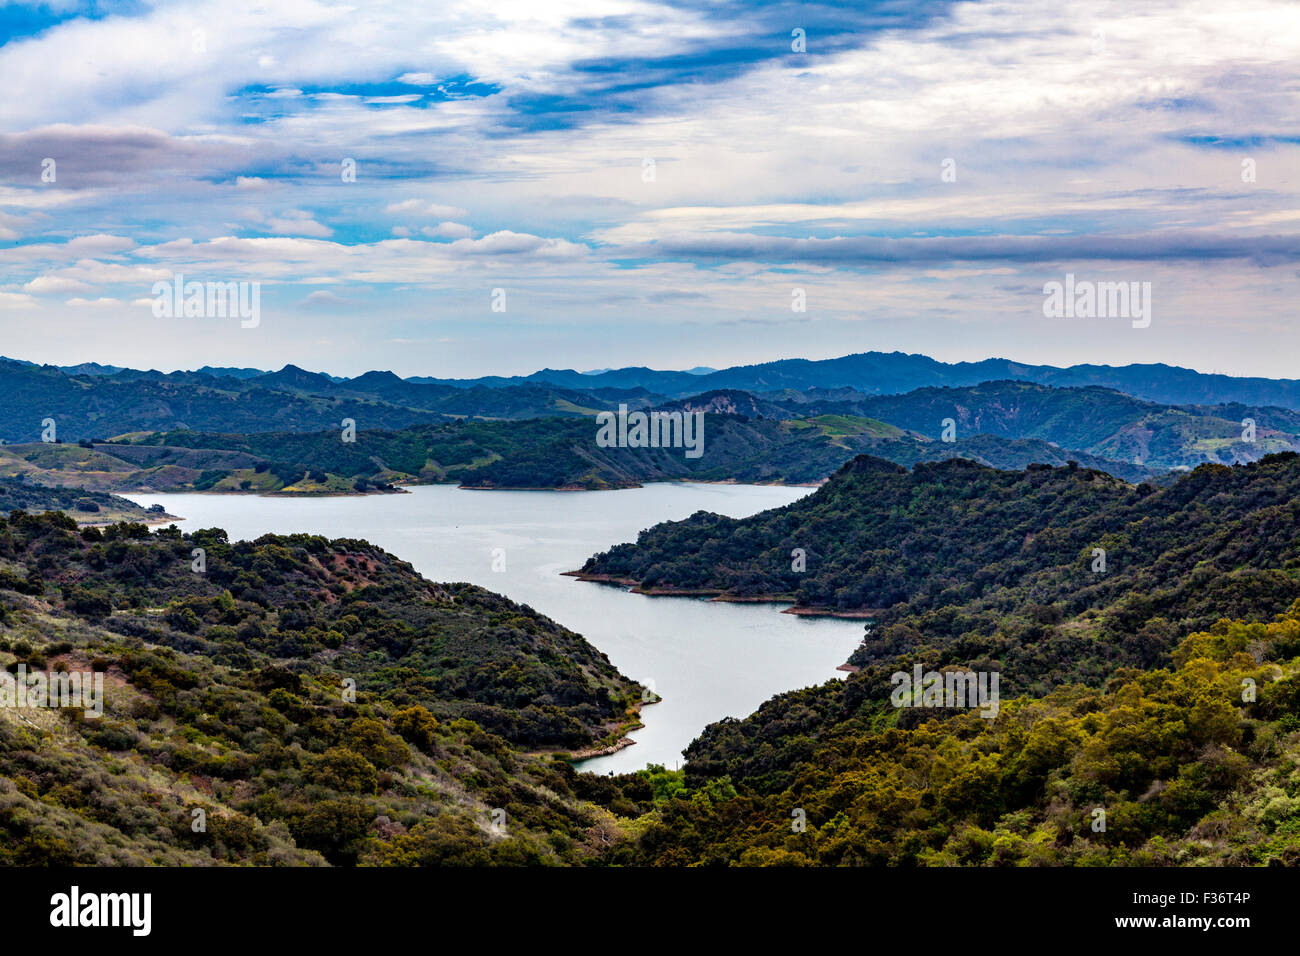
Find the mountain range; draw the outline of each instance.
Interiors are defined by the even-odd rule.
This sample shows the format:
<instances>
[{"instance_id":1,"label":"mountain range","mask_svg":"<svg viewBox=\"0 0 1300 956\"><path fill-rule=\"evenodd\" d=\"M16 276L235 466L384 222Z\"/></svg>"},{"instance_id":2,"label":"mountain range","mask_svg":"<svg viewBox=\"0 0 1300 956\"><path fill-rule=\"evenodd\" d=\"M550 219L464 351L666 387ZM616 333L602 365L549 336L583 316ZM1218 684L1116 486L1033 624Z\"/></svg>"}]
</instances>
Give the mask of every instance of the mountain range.
<instances>
[{"instance_id":1,"label":"mountain range","mask_svg":"<svg viewBox=\"0 0 1300 956\"><path fill-rule=\"evenodd\" d=\"M862 352L825 360L788 359L716 370L704 367L675 371L633 367L587 371L544 369L522 376L487 376L465 379L413 376L400 382L461 388L542 385L582 391L595 389L640 390L677 399L717 388L759 392L848 388L867 394L897 394L925 387L968 386L996 380L1022 381L1057 387L1099 386L1162 404L1216 404L1220 402L1276 406L1300 411L1300 380L1232 376L1155 363L1114 366L1083 364L1066 367L1026 364L998 357L971 362L946 363L923 355L897 352ZM226 378L272 386L296 378L300 383L319 386L321 381L368 390L367 375L349 378L306 372L291 365L277 372L245 368L203 367L192 372L145 372L91 362L57 368L67 374L111 378L210 381ZM0 362L39 367L21 360L0 358Z\"/></svg>"},{"instance_id":2,"label":"mountain range","mask_svg":"<svg viewBox=\"0 0 1300 956\"><path fill-rule=\"evenodd\" d=\"M376 370L347 380L290 366L268 374L248 369L163 373L105 366L61 368L0 360L0 441L0 475L27 475L37 482L106 491L197 490L347 494L393 483L454 480L479 488L618 488L649 481L690 479L808 483L821 481L856 453L868 453L905 465L960 456L1002 469L1074 461L1137 482L1209 462L1232 463L1300 447L1300 410L1230 401L1229 395L1276 393L1235 379L1222 395L1214 378L1200 376L1182 392L1208 393L1213 402L1168 405L1101 385L1062 385L1003 379L971 385L924 385L905 392L892 391L914 381L1024 371L994 362L947 366L922 357L870 353L826 362L793 362L711 372L660 373L634 369L597 373L538 373L525 379L419 380ZM709 436L702 458L688 459L670 449L602 448L595 442L594 416L617 407L707 414ZM347 447L338 436L353 428L362 440ZM683 396L666 374L696 387ZM749 384L703 389L720 378ZM75 439L85 453L64 447Z\"/></svg>"}]
</instances>

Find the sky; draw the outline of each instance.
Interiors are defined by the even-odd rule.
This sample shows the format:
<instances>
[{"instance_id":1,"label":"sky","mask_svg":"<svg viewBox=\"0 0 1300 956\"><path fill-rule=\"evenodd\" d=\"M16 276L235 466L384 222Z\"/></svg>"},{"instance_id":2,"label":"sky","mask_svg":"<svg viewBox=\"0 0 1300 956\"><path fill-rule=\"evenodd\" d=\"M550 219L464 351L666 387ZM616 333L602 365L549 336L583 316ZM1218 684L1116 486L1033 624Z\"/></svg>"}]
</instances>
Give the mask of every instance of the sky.
<instances>
[{"instance_id":1,"label":"sky","mask_svg":"<svg viewBox=\"0 0 1300 956\"><path fill-rule=\"evenodd\" d=\"M313 0L0 4L0 354L58 365L89 361L166 370L218 365L464 377L559 368L723 366L876 350L918 352L951 362L996 356L1043 364L1160 362L1232 374L1300 378L1300 5L1273 1L786 2L695 0L503 0L344 4ZM256 283L257 324L222 315L159 316L155 282ZM1117 315L1045 315L1045 288L1073 283L1136 283L1149 290L1149 325Z\"/></svg>"}]
</instances>

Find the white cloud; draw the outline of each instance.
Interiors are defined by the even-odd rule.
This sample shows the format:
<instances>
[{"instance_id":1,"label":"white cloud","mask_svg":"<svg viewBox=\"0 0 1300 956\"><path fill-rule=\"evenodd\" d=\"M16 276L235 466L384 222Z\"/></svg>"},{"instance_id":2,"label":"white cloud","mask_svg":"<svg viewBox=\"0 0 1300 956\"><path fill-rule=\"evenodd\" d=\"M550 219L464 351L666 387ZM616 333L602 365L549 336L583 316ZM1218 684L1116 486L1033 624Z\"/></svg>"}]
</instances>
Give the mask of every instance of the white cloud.
<instances>
[{"instance_id":1,"label":"white cloud","mask_svg":"<svg viewBox=\"0 0 1300 956\"><path fill-rule=\"evenodd\" d=\"M302 300L300 304L310 305L333 305L344 304L347 300L328 290L318 290L309 294Z\"/></svg>"},{"instance_id":2,"label":"white cloud","mask_svg":"<svg viewBox=\"0 0 1300 956\"><path fill-rule=\"evenodd\" d=\"M318 238L326 238L334 234L332 229L310 218L272 218L267 225L267 231L280 235L297 235Z\"/></svg>"},{"instance_id":3,"label":"white cloud","mask_svg":"<svg viewBox=\"0 0 1300 956\"><path fill-rule=\"evenodd\" d=\"M1025 268L947 269L924 253L912 265L862 264L872 249L932 247L970 236L993 250L1052 236L1123 237L1205 233L1239 245L1251 237L1297 234L1300 148L1268 138L1293 135L1300 13L1277 0L1242 0L1229 9L1195 0L1154 0L1139 11L1123 0L1098 0L1083 14L1067 0L960 2L919 28L862 33L837 53L812 52L793 66L787 57L626 94L616 115L594 87L646 78L645 63L690 52L699 38L726 43L763 10L733 7L726 14L645 0L503 0L490 8L465 0L416 8L377 0L364 11L313 0L247 8L189 0L120 17L72 21L0 47L0 84L9 91L0 159L0 238L27 243L0 248L0 264L10 289L133 295L176 269L293 283L335 283L344 300L360 284L403 284L455 293L500 281L557 324L584 308L640 309L665 289L680 290L683 321L782 320L770 310L794 274L817 287L813 300L845 324L941 314L959 300L964 322L998 323L997 312L968 304L973 287L1006 310L1020 307L990 283L1033 284ZM1185 296L1186 317L1209 327L1230 312L1248 340L1294 301L1295 283L1273 268L1202 266L1234 298ZM1258 182L1240 179L1241 149L1189 146L1191 134L1254 143ZM581 108L552 125L519 110L522 102L572 103ZM706 263L608 260L674 246ZM832 256L782 272L772 258L830 248ZM59 182L40 185L32 157L58 157ZM496 95L461 95L451 76L500 86ZM209 24L206 53L195 56L189 41L194 22ZM359 163L356 183L341 183L338 162L347 155ZM1194 282L1199 277L1164 264L1151 270ZM377 242L335 242L336 235L393 236ZM988 352L1017 348L1023 337L981 345ZM956 181L940 180L940 162L955 159ZM627 77L589 68L628 61ZM1091 31L1105 29L1106 49L1094 56ZM655 181L641 179L645 158L656 160ZM231 208L232 185L249 212Z\"/></svg>"},{"instance_id":4,"label":"white cloud","mask_svg":"<svg viewBox=\"0 0 1300 956\"><path fill-rule=\"evenodd\" d=\"M244 217L258 224L258 229L278 235L295 235L313 238L327 238L333 234L333 229L317 221L309 212L299 209L290 209L277 213L268 215L258 209L250 208L243 211Z\"/></svg>"},{"instance_id":5,"label":"white cloud","mask_svg":"<svg viewBox=\"0 0 1300 956\"><path fill-rule=\"evenodd\" d=\"M449 248L458 253L479 256L534 254L541 256L580 257L588 253L586 247L562 239L546 238L504 230L489 234L480 239L460 239L450 244Z\"/></svg>"},{"instance_id":6,"label":"white cloud","mask_svg":"<svg viewBox=\"0 0 1300 956\"><path fill-rule=\"evenodd\" d=\"M84 292L90 291L91 286L79 280L61 276L43 275L26 283L23 287L24 291L38 294L53 293Z\"/></svg>"},{"instance_id":7,"label":"white cloud","mask_svg":"<svg viewBox=\"0 0 1300 956\"><path fill-rule=\"evenodd\" d=\"M123 284L151 284L156 281L170 278L170 271L152 264L107 262L87 258L78 260L75 264L57 270L49 275L54 277L72 280L95 286Z\"/></svg>"},{"instance_id":8,"label":"white cloud","mask_svg":"<svg viewBox=\"0 0 1300 956\"><path fill-rule=\"evenodd\" d=\"M80 307L100 308L118 306L122 304L119 300L108 297L102 297L92 300L77 297L66 301L67 306Z\"/></svg>"},{"instance_id":9,"label":"white cloud","mask_svg":"<svg viewBox=\"0 0 1300 956\"><path fill-rule=\"evenodd\" d=\"M476 232L469 226L449 221L445 221L433 227L424 227L420 230L423 235L433 238L442 238L453 239L472 238Z\"/></svg>"},{"instance_id":10,"label":"white cloud","mask_svg":"<svg viewBox=\"0 0 1300 956\"><path fill-rule=\"evenodd\" d=\"M444 219L452 219L468 215L466 210L456 206L446 205L415 199L409 199L392 203L385 207L384 212L390 215Z\"/></svg>"}]
</instances>

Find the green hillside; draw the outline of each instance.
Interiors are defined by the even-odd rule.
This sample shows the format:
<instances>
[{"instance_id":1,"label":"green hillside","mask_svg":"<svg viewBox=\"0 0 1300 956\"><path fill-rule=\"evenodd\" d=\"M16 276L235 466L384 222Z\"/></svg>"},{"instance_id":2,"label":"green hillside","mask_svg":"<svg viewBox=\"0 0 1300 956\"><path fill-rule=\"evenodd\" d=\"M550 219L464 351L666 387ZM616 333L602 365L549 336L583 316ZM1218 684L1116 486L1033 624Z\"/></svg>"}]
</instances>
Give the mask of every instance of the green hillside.
<instances>
[{"instance_id":1,"label":"green hillside","mask_svg":"<svg viewBox=\"0 0 1300 956\"><path fill-rule=\"evenodd\" d=\"M152 533L134 523L80 531L67 516L16 514L0 522L0 663L8 669L92 670L104 676L104 714L86 716L81 708L0 710L0 864L454 864L579 862L588 857L611 816L576 797L571 769L538 751L566 752L610 743L633 725L640 692L580 637L526 608L471 585L437 585L365 542L296 535L229 544L219 528L184 536L173 527ZM195 548L205 550L203 573L194 571ZM206 830L193 829L196 809L206 815Z\"/></svg>"}]
</instances>

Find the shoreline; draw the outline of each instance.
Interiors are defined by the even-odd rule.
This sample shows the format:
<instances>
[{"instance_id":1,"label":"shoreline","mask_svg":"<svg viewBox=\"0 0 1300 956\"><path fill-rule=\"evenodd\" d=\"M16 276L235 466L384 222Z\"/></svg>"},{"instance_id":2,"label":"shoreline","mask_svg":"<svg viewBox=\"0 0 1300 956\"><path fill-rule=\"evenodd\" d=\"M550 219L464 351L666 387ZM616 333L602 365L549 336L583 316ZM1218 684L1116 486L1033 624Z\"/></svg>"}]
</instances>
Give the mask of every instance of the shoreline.
<instances>
[{"instance_id":1,"label":"shoreline","mask_svg":"<svg viewBox=\"0 0 1300 956\"><path fill-rule=\"evenodd\" d=\"M346 492L295 492L275 491L267 492L245 491L227 491L180 489L166 490L152 489L135 489L111 492L120 496L133 495L143 496L152 495L204 495L237 497L241 496L270 498L274 497L289 498L324 498L363 497L379 495L410 494L406 489L395 486L392 490L386 491Z\"/></svg>"},{"instance_id":2,"label":"shoreline","mask_svg":"<svg viewBox=\"0 0 1300 956\"><path fill-rule=\"evenodd\" d=\"M797 605L793 597L774 595L733 595L721 590L710 588L688 589L658 588L644 588L634 579L609 574L591 573L576 570L561 572L561 576L567 576L594 583L615 585L627 588L633 593L654 597L683 597L696 598L707 597L714 603L738 603L789 604L793 606L783 609L780 613L803 617L828 617L853 620L873 620L884 613L884 609L859 608L841 609Z\"/></svg>"},{"instance_id":3,"label":"shoreline","mask_svg":"<svg viewBox=\"0 0 1300 956\"><path fill-rule=\"evenodd\" d=\"M181 516L168 513L161 516L157 516L145 519L122 518L114 520L101 520L78 522L78 527L93 527L102 528L125 522L141 524L148 526L160 525L180 521L189 520Z\"/></svg>"},{"instance_id":4,"label":"shoreline","mask_svg":"<svg viewBox=\"0 0 1300 956\"><path fill-rule=\"evenodd\" d=\"M458 490L481 491L521 491L544 492L594 492L628 490L644 487L641 483L619 485L597 488L591 488L578 485L550 486L510 486L494 485L490 486L480 485L476 486L460 484L456 485ZM451 484L454 482L430 482L426 484Z\"/></svg>"},{"instance_id":5,"label":"shoreline","mask_svg":"<svg viewBox=\"0 0 1300 956\"><path fill-rule=\"evenodd\" d=\"M244 496L298 498L356 497L392 494L409 494L411 487L451 485L460 490L472 491L555 492L599 492L633 490L656 484L680 484L721 485L765 487L818 488L825 484L826 479L804 482L770 481L747 481L736 479L665 478L596 487L574 484L555 486L505 485L466 485L455 480L418 480L395 483L391 490L301 492L242 490L201 490L182 488L163 489L139 487L124 489L88 489L121 496L132 495L153 495L199 494L219 496ZM69 484L51 484L43 486L53 488L74 488L79 487Z\"/></svg>"},{"instance_id":6,"label":"shoreline","mask_svg":"<svg viewBox=\"0 0 1300 956\"><path fill-rule=\"evenodd\" d=\"M792 607L780 612L798 616L813 617L832 617L844 619L863 620L874 620L884 612L880 609L854 609L840 610L827 608L809 607Z\"/></svg>"},{"instance_id":7,"label":"shoreline","mask_svg":"<svg viewBox=\"0 0 1300 956\"><path fill-rule=\"evenodd\" d=\"M567 762L576 765L587 760L611 755L636 744L638 742L630 737L630 733L645 727L645 723L639 719L642 708L661 702L663 698L656 695L654 700L636 700L630 709L635 718L632 724L624 726L621 736L612 743L604 746L593 747L575 752L568 752Z\"/></svg>"},{"instance_id":8,"label":"shoreline","mask_svg":"<svg viewBox=\"0 0 1300 956\"><path fill-rule=\"evenodd\" d=\"M637 742L625 734L612 744L603 747L599 747L568 753L567 762L575 765L575 769L580 769L576 765L591 759L611 755L636 744ZM640 729L643 725L628 729L631 730Z\"/></svg>"},{"instance_id":9,"label":"shoreline","mask_svg":"<svg viewBox=\"0 0 1300 956\"><path fill-rule=\"evenodd\" d=\"M639 489L654 484L745 485L763 487L801 487L818 488L825 484L828 479L803 482L771 481L750 481L735 479L663 478L597 487L590 487L572 484L560 486L552 486L456 485L462 490L487 491L542 491L595 492ZM420 482L420 484L448 484L453 482Z\"/></svg>"},{"instance_id":10,"label":"shoreline","mask_svg":"<svg viewBox=\"0 0 1300 956\"><path fill-rule=\"evenodd\" d=\"M404 488L395 486L392 490L382 491L350 492L292 492L280 491L268 492L257 495L258 497L303 498L320 498L363 497L379 495L406 494L411 493ZM212 492L180 492L184 493L191 493L229 495L251 494L251 492Z\"/></svg>"}]
</instances>

